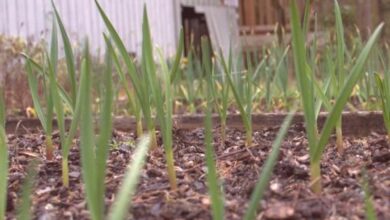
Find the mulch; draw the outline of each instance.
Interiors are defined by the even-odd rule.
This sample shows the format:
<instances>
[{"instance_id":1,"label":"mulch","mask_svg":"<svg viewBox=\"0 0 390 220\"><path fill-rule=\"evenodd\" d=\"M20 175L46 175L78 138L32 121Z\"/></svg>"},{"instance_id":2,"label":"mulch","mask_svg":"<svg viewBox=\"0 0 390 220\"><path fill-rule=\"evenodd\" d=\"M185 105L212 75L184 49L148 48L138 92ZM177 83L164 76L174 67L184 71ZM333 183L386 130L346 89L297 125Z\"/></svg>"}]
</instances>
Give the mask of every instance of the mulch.
<instances>
[{"instance_id":1,"label":"mulch","mask_svg":"<svg viewBox=\"0 0 390 220\"><path fill-rule=\"evenodd\" d=\"M314 195L309 188L309 155L303 126L298 123L291 127L282 145L280 156L271 179L269 187L259 205L258 219L365 219L364 194L362 186L362 171L365 167L378 219L390 219L390 148L385 135L373 133L366 137L344 137L345 152L341 155L338 154L332 139L326 149L321 163L323 190L322 195ZM150 151L129 213L129 218L140 219L211 219L210 202L207 191L204 140L204 129L174 129L174 149L178 182L178 188L175 192L169 189L164 156L164 151L159 137L159 147ZM7 219L13 219L17 212L22 184L31 161L38 161L36 178L32 195L32 205L31 210L35 219L90 219L84 195L78 146L79 142L75 140L69 156L70 170L70 188L64 188L61 183L61 159L59 148L53 161L44 161L44 136L40 133L28 133L18 135L8 135L9 142L10 166L7 209ZM244 145L244 133L235 129L228 129L226 141L222 144L218 128L214 129L214 145L216 153L218 173L224 189L225 201L226 219L242 219L247 207L249 199L278 130L274 127L254 131L254 145L247 149ZM106 207L110 206L132 155L136 141L134 134L127 132L114 131L109 158L107 162L106 191ZM54 141L58 147L59 140L56 136Z\"/></svg>"}]
</instances>

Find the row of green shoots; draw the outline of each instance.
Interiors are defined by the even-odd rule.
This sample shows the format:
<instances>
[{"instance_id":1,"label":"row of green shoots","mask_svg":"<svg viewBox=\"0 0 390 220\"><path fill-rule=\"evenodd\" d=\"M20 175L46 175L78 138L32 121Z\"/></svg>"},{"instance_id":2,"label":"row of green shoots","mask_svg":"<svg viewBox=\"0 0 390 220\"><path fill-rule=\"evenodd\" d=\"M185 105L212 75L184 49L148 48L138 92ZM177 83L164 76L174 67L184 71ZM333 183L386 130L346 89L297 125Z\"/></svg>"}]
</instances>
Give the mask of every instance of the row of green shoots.
<instances>
[{"instance_id":1,"label":"row of green shoots","mask_svg":"<svg viewBox=\"0 0 390 220\"><path fill-rule=\"evenodd\" d=\"M362 102L369 100L375 85L379 85L379 90L375 93L383 108L386 127L390 133L390 74L387 70L382 74L368 74L375 64L366 66L367 60L373 60L370 55L380 34L383 24L379 25L365 45L360 41L349 51L345 41L342 19L339 5L335 0L336 34L336 43L321 49L323 53L319 58L316 34L311 46L307 45L307 38L310 27L309 8L305 9L303 25L295 1L291 1L292 44L283 48L279 46L264 51L261 59L258 63L249 58L244 64L242 57L234 57L231 52L227 57L222 53L213 53L209 41L202 38L200 55L190 49L186 60L182 57L184 46L184 39L182 31L173 63L166 61L161 50L154 50L145 6L142 27L143 38L142 45L142 56L139 63L129 55L125 45L101 6L96 0L96 5L108 32L103 35L106 45L104 64L105 68L99 82L99 103L93 108L92 86L94 79L91 66L91 55L86 41L80 65L76 65L74 52L58 11L53 4L55 19L53 23L50 46L41 62L37 62L26 53L25 57L28 80L35 110L46 135L46 160L52 160L54 156L54 148L52 138L53 127L52 123L55 119L59 128L62 162L62 182L65 187L69 187L69 177L68 156L78 129L80 133L80 148L82 172L88 206L92 220L104 219L107 212L110 219L124 219L136 188L137 182L149 148L153 149L158 147L156 135L156 123L160 128L165 153L168 176L171 190L177 189L177 183L173 157L172 118L176 99L180 93L187 103L191 112L196 110L196 103L200 97L205 115L205 137L207 176L212 211L214 219L224 219L223 190L218 179L212 137L212 113L216 112L220 119L220 133L224 144L229 109L232 105L239 111L246 133L246 147L252 147L252 112L264 98L267 106L273 105L278 90L283 104L290 113L280 129L253 193L245 219L255 219L259 203L266 188L279 154L281 144L297 107L303 109L310 157L311 190L319 195L322 190L320 165L323 152L333 131L336 130L337 148L341 154L343 149L341 115L353 92L358 88L361 93L356 93ZM137 123L136 133L140 140L128 171L114 203L108 212L104 206L106 163L109 152L112 130L112 117L118 88L114 87L113 78L118 78L122 89L126 92L129 109ZM1 104L0 115L0 218L5 215L5 198L7 186L8 158L6 141L4 104ZM62 39L67 67L69 90L59 83L57 74L59 49L59 35ZM317 128L317 119L322 109L330 112L321 131ZM294 63L297 86L292 86L288 74L291 55ZM385 53L375 53L381 59L379 64L386 70L389 62ZM66 126L66 117L71 118L70 127ZM37 91L43 87L43 96ZM187 66L182 69L184 59ZM292 103L290 97L295 97Z\"/></svg>"}]
</instances>

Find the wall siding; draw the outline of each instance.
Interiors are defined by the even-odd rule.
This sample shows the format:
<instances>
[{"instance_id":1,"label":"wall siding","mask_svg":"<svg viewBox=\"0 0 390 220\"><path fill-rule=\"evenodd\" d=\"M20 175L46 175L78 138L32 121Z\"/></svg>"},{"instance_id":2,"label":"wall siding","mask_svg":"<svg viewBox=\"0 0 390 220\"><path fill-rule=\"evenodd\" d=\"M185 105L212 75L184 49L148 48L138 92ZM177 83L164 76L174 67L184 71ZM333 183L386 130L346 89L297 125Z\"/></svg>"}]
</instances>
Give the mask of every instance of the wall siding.
<instances>
[{"instance_id":1,"label":"wall siding","mask_svg":"<svg viewBox=\"0 0 390 220\"><path fill-rule=\"evenodd\" d=\"M128 49L128 51L140 55L141 48L142 34L141 28L142 22L143 6L145 2L147 6L152 34L154 43L163 50L166 55L173 55L176 47L177 31L175 20L175 10L173 1L163 0L101 0L99 1L111 20ZM10 36L18 36L26 39L37 40L49 38L52 25L53 14L50 0L0 0L0 34L4 34ZM55 3L61 16L73 44L77 47L83 39L88 38L91 47L96 54L105 49L102 33L106 30L95 6L94 0L54 0Z\"/></svg>"}]
</instances>

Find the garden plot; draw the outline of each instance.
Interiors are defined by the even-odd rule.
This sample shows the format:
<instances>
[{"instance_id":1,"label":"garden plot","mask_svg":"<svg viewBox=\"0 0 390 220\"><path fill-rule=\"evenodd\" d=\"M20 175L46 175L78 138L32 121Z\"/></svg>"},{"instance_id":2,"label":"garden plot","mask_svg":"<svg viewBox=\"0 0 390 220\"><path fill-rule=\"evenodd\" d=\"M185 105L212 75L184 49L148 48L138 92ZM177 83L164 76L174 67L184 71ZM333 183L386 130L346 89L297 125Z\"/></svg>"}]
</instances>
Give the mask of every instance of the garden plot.
<instances>
[{"instance_id":1,"label":"garden plot","mask_svg":"<svg viewBox=\"0 0 390 220\"><path fill-rule=\"evenodd\" d=\"M182 32L175 57L167 61L153 45L146 8L142 25L142 57L135 59L129 55L122 41L104 10L96 0L97 9L107 29L103 36L107 47L102 67L96 70L86 41L78 61L60 16L53 5L55 18L48 48L39 58L31 57L27 52L22 54L34 107L28 110L36 119L13 119L6 113L1 94L0 108L0 219L67 219L243 219L390 219L390 169L389 137L390 133L390 77L388 48L381 49L376 45L384 24L379 24L367 41L358 40L351 46L346 43L340 9L336 0L334 10L336 20L333 43L318 49L315 38L312 45L305 45L310 23L308 6L301 20L295 0L291 1L292 37L290 45L279 45L263 51L261 58L247 54L247 59L223 55L212 50L207 39L201 40L201 51L191 50L186 58L182 58L184 37ZM59 79L59 38L64 46L67 87ZM126 107L117 106L121 90L125 95ZM191 115L174 116L178 107ZM124 112L132 118L116 118L117 112ZM264 108L273 113L259 114ZM285 113L275 113L281 108Z\"/></svg>"}]
</instances>

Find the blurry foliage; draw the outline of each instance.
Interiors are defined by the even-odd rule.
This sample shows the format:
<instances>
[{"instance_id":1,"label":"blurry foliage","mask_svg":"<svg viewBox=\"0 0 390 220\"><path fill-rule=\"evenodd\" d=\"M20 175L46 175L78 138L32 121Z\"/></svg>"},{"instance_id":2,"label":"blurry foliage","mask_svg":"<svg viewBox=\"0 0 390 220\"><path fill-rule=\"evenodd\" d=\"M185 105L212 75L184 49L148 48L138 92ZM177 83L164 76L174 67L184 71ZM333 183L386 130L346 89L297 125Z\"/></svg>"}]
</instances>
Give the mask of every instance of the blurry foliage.
<instances>
[{"instance_id":1,"label":"blurry foliage","mask_svg":"<svg viewBox=\"0 0 390 220\"><path fill-rule=\"evenodd\" d=\"M27 53L37 63L42 64L45 50L46 44L43 40L38 42L30 40L26 40L20 37L13 37L2 35L0 33L0 88L3 87L6 105L8 114L15 116L27 116L29 108L32 104L31 96L29 94L28 83L25 68L25 59L20 55L23 53ZM59 81L67 91L70 87L68 79L66 61L60 55L60 59L58 62L57 75ZM91 57L92 66L93 76L97 82L101 80L103 61L96 57ZM77 66L80 66L81 54L76 47L76 52L75 57ZM94 96L98 96L100 89L98 83L94 83ZM40 89L39 93L44 92Z\"/></svg>"},{"instance_id":2,"label":"blurry foliage","mask_svg":"<svg viewBox=\"0 0 390 220\"><path fill-rule=\"evenodd\" d=\"M23 109L31 104L30 96L26 96L26 93L21 91L28 91L28 85L24 68L24 60L20 54L26 51L28 47L29 53L36 61L41 62L42 58L43 48L42 42L36 43L30 43L19 37L11 37L0 35L0 85L4 88L5 100L6 106L8 111L16 109Z\"/></svg>"},{"instance_id":3,"label":"blurry foliage","mask_svg":"<svg viewBox=\"0 0 390 220\"><path fill-rule=\"evenodd\" d=\"M356 28L356 24L357 22L356 17L357 11L356 4L354 5L347 3L343 3L345 4L340 5L344 26L344 28L346 32L351 31L355 32ZM322 27L327 30L336 28L335 27L335 17L333 13L329 13L331 9L328 10L327 13L321 12L324 13L321 17L320 22L322 23Z\"/></svg>"}]
</instances>

